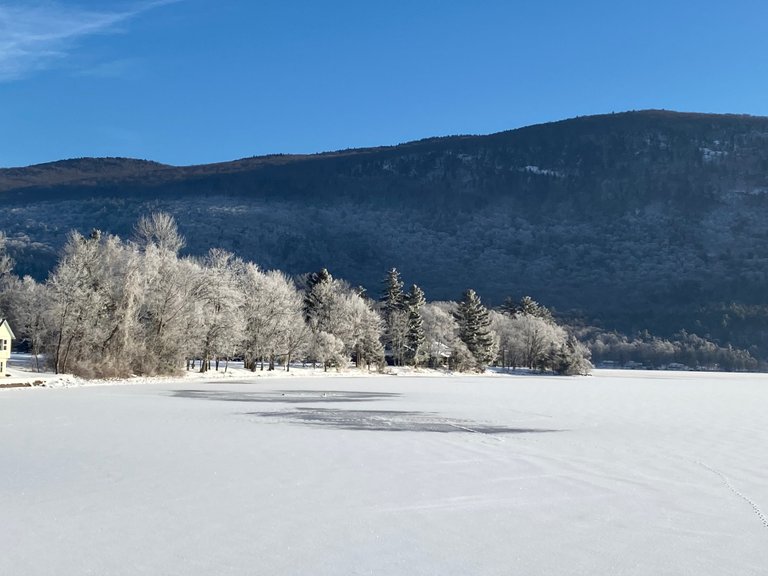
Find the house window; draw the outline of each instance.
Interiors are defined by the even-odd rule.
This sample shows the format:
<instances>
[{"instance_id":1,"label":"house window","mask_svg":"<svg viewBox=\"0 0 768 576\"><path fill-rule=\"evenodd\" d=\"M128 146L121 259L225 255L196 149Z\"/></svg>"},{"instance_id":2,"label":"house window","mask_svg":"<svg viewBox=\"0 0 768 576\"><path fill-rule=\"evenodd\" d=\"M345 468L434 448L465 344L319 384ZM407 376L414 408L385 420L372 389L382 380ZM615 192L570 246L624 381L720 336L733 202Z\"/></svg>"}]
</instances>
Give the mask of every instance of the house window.
<instances>
[{"instance_id":1,"label":"house window","mask_svg":"<svg viewBox=\"0 0 768 576\"><path fill-rule=\"evenodd\" d=\"M7 340L3 339L1 340L0 341L0 351L4 351L7 350Z\"/></svg>"},{"instance_id":2,"label":"house window","mask_svg":"<svg viewBox=\"0 0 768 576\"><path fill-rule=\"evenodd\" d=\"M0 374L1 376L4 372L4 364L1 360L0 362Z\"/></svg>"}]
</instances>

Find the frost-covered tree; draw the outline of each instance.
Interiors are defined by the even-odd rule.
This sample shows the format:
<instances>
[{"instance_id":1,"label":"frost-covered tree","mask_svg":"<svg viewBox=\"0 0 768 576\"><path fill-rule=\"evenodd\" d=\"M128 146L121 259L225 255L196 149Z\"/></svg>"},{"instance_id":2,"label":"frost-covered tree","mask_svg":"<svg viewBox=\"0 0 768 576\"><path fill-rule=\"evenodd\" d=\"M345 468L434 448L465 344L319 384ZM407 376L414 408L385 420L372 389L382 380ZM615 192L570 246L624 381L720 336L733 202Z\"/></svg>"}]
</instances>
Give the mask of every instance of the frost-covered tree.
<instances>
[{"instance_id":1,"label":"frost-covered tree","mask_svg":"<svg viewBox=\"0 0 768 576\"><path fill-rule=\"evenodd\" d=\"M459 305L455 302L432 302L424 305L422 312L425 334L425 340L428 352L430 366L434 368L446 366L451 370L463 372L477 370L477 363L475 359L459 336L459 325L454 317Z\"/></svg>"},{"instance_id":2,"label":"frost-covered tree","mask_svg":"<svg viewBox=\"0 0 768 576\"><path fill-rule=\"evenodd\" d=\"M405 298L405 306L408 317L407 319L408 325L405 339L406 343L406 360L410 365L417 366L423 363L427 358L427 352L425 346L425 335L422 315L421 314L422 309L426 302L424 294L420 287L414 284Z\"/></svg>"},{"instance_id":3,"label":"frost-covered tree","mask_svg":"<svg viewBox=\"0 0 768 576\"><path fill-rule=\"evenodd\" d=\"M341 339L330 333L322 331L318 331L314 338L312 345L312 353L314 358L323 365L324 371L332 366L341 367L346 363L345 347L344 343Z\"/></svg>"},{"instance_id":4,"label":"frost-covered tree","mask_svg":"<svg viewBox=\"0 0 768 576\"><path fill-rule=\"evenodd\" d=\"M385 322L384 333L384 339L386 343L386 347L390 350L393 364L400 366L405 363L405 352L407 344L408 322L408 313L403 310L395 310L389 314L388 320Z\"/></svg>"},{"instance_id":5,"label":"frost-covered tree","mask_svg":"<svg viewBox=\"0 0 768 576\"><path fill-rule=\"evenodd\" d=\"M236 270L240 264L231 253L218 249L211 249L204 260L197 291L197 299L200 309L197 313L199 320L198 350L202 361L200 371L205 373L210 367L210 361L214 360L216 369L218 369L219 358L231 355L242 340L243 321L240 312L242 294L237 285Z\"/></svg>"},{"instance_id":6,"label":"frost-covered tree","mask_svg":"<svg viewBox=\"0 0 768 576\"><path fill-rule=\"evenodd\" d=\"M334 312L334 316L337 320L333 331L345 342L347 353L353 356L358 367L381 366L384 361L384 350L381 340L383 322L377 311L373 310L367 301L356 293L337 292L334 303L337 308Z\"/></svg>"},{"instance_id":7,"label":"frost-covered tree","mask_svg":"<svg viewBox=\"0 0 768 576\"><path fill-rule=\"evenodd\" d=\"M421 311L425 336L425 344L430 368L440 368L449 358L452 347L458 339L458 326L451 312L445 309L437 303L426 303Z\"/></svg>"},{"instance_id":8,"label":"frost-covered tree","mask_svg":"<svg viewBox=\"0 0 768 576\"><path fill-rule=\"evenodd\" d=\"M66 371L73 346L77 346L81 339L85 337L87 330L94 322L91 318L104 305L100 301L92 302L91 291L97 284L91 277L97 261L95 238L88 239L74 232L70 235L58 265L49 279L50 298L49 304L52 321L50 339L47 343L47 352L56 373Z\"/></svg>"},{"instance_id":9,"label":"frost-covered tree","mask_svg":"<svg viewBox=\"0 0 768 576\"><path fill-rule=\"evenodd\" d=\"M310 274L307 280L303 301L303 310L305 319L313 332L324 330L327 326L329 319L327 316L328 300L333 289L333 277L325 267L318 272Z\"/></svg>"},{"instance_id":10,"label":"frost-covered tree","mask_svg":"<svg viewBox=\"0 0 768 576\"><path fill-rule=\"evenodd\" d=\"M518 333L515 329L513 322L514 316L508 314L490 310L491 328L496 344L496 348L498 352L498 361L503 368L507 368L513 366L513 350L517 344L516 340Z\"/></svg>"},{"instance_id":11,"label":"frost-covered tree","mask_svg":"<svg viewBox=\"0 0 768 576\"><path fill-rule=\"evenodd\" d=\"M320 339L320 332L331 333L331 302L334 291L334 279L327 269L323 268L318 272L310 274L307 280L303 298L303 316L310 331L308 349L308 354L313 364L319 360L327 368L326 360L320 359L334 356L326 351L330 349L336 350L335 344L328 349L330 340L324 336Z\"/></svg>"},{"instance_id":12,"label":"frost-covered tree","mask_svg":"<svg viewBox=\"0 0 768 576\"><path fill-rule=\"evenodd\" d=\"M468 289L464 293L454 315L459 327L459 338L463 342L477 363L479 370L483 370L487 365L493 361L495 356L494 339L490 326L490 318L488 310L484 307L478 295L472 289Z\"/></svg>"},{"instance_id":13,"label":"frost-covered tree","mask_svg":"<svg viewBox=\"0 0 768 576\"><path fill-rule=\"evenodd\" d=\"M558 347L565 341L565 331L552 324L540 316L525 314L521 314L513 320L520 330L520 340L522 344L524 366L541 370L548 368L549 360L547 353L554 347Z\"/></svg>"},{"instance_id":14,"label":"frost-covered tree","mask_svg":"<svg viewBox=\"0 0 768 576\"><path fill-rule=\"evenodd\" d=\"M587 348L570 335L566 340L558 345L553 344L550 356L550 362L552 371L558 374L567 375L587 375L593 366L589 360L590 354Z\"/></svg>"},{"instance_id":15,"label":"frost-covered tree","mask_svg":"<svg viewBox=\"0 0 768 576\"><path fill-rule=\"evenodd\" d=\"M54 369L58 373L72 369L83 375L123 375L131 372L136 353L136 334L141 287L137 253L114 236L106 236L94 230L88 238L76 233L71 234L59 264L48 281L49 307L51 318L50 332L45 347Z\"/></svg>"},{"instance_id":16,"label":"frost-covered tree","mask_svg":"<svg viewBox=\"0 0 768 576\"><path fill-rule=\"evenodd\" d=\"M202 276L201 266L195 261L187 259L180 260L173 251L161 248L153 243L144 248L142 268L143 292L140 314L140 331L145 350L139 361L139 371L144 374L171 373L181 368L185 359L196 353L197 342L191 341L190 336L199 334L198 298Z\"/></svg>"},{"instance_id":17,"label":"frost-covered tree","mask_svg":"<svg viewBox=\"0 0 768 576\"><path fill-rule=\"evenodd\" d=\"M291 356L297 352L306 338L306 331L302 309L302 299L292 282L282 272L274 271L263 273L253 263L244 265L238 280L242 294L242 314L245 324L243 346L245 366L254 371L259 361L263 370L266 359L270 370L274 369L276 361L279 357L286 357L286 367L288 368Z\"/></svg>"},{"instance_id":18,"label":"frost-covered tree","mask_svg":"<svg viewBox=\"0 0 768 576\"><path fill-rule=\"evenodd\" d=\"M539 370L550 370L559 374L587 374L591 368L589 350L574 338L569 336L565 330L557 324L550 310L538 303L529 296L525 296L517 303L509 297L501 307L503 313L491 312L492 328L498 343L498 362L504 367L523 366Z\"/></svg>"},{"instance_id":19,"label":"frost-covered tree","mask_svg":"<svg viewBox=\"0 0 768 576\"><path fill-rule=\"evenodd\" d=\"M151 245L156 246L160 251L178 254L179 250L184 246L185 240L178 230L174 217L164 212L156 212L146 216L142 217L137 223L134 229L134 235L138 245L145 248Z\"/></svg>"},{"instance_id":20,"label":"frost-covered tree","mask_svg":"<svg viewBox=\"0 0 768 576\"><path fill-rule=\"evenodd\" d=\"M325 269L309 277L304 298L304 312L311 334L308 350L310 360L322 362L327 370L331 361L338 367L343 366L350 358L354 357L358 366L380 364L383 359L383 351L380 340L382 323L380 317L360 291L349 286L344 282L334 279ZM342 352L344 361L337 355L336 341L343 342ZM328 338L328 334L334 336L335 340Z\"/></svg>"},{"instance_id":21,"label":"frost-covered tree","mask_svg":"<svg viewBox=\"0 0 768 576\"><path fill-rule=\"evenodd\" d=\"M92 331L99 337L101 363L97 357L92 359L92 366L101 366L96 371L104 375L133 373L137 357L143 351L137 340L139 321L139 312L143 291L140 262L140 255L132 246L124 244L118 237L110 235L104 238L101 244L98 279L107 308L101 315L98 326L101 330Z\"/></svg>"},{"instance_id":22,"label":"frost-covered tree","mask_svg":"<svg viewBox=\"0 0 768 576\"><path fill-rule=\"evenodd\" d=\"M562 328L540 317L526 314L519 314L509 320L507 324L509 342L506 346L507 351L506 358L507 364L513 367L520 366L540 370L550 369L551 351L558 348L565 343L567 335Z\"/></svg>"},{"instance_id":23,"label":"frost-covered tree","mask_svg":"<svg viewBox=\"0 0 768 576\"><path fill-rule=\"evenodd\" d=\"M529 296L524 296L518 301L508 297L500 307L501 311L511 316L522 314L541 318L549 322L555 322L550 310L539 303Z\"/></svg>"},{"instance_id":24,"label":"frost-covered tree","mask_svg":"<svg viewBox=\"0 0 768 576\"><path fill-rule=\"evenodd\" d=\"M407 343L408 321L408 314L406 308L405 295L403 291L403 282L397 269L392 267L388 272L384 282L384 291L380 300L383 318L385 326L384 331L384 337L385 347L390 351L394 365L403 365Z\"/></svg>"},{"instance_id":25,"label":"frost-covered tree","mask_svg":"<svg viewBox=\"0 0 768 576\"><path fill-rule=\"evenodd\" d=\"M399 272L396 268L392 268L388 272L384 282L385 288L381 299L383 315L386 322L393 312L403 310L405 306L405 295L402 290L404 285Z\"/></svg>"},{"instance_id":26,"label":"frost-covered tree","mask_svg":"<svg viewBox=\"0 0 768 576\"><path fill-rule=\"evenodd\" d=\"M483 366L478 363L475 357L461 339L457 339L451 349L451 353L448 362L449 369L453 371L463 372L483 370Z\"/></svg>"},{"instance_id":27,"label":"frost-covered tree","mask_svg":"<svg viewBox=\"0 0 768 576\"><path fill-rule=\"evenodd\" d=\"M308 350L311 339L311 333L301 314L298 319L290 324L286 335L285 346L285 370L289 371L293 359L305 357Z\"/></svg>"},{"instance_id":28,"label":"frost-covered tree","mask_svg":"<svg viewBox=\"0 0 768 576\"><path fill-rule=\"evenodd\" d=\"M137 362L137 370L142 374L170 373L180 369L185 359L195 352L196 342L191 341L190 335L197 334L200 323L196 310L202 275L201 267L191 259L179 260L178 252L184 244L184 238L179 234L174 218L166 213L154 213L140 219L134 229L135 244L143 256L141 261L142 295L139 317L140 321L140 338L143 343L144 350Z\"/></svg>"},{"instance_id":29,"label":"frost-covered tree","mask_svg":"<svg viewBox=\"0 0 768 576\"><path fill-rule=\"evenodd\" d=\"M50 324L48 313L48 298L45 285L38 283L28 275L21 279L14 277L8 284L6 290L3 294L3 301L8 312L6 316L9 320L19 341L28 347L29 351L34 357L36 370L40 371L40 356L45 338Z\"/></svg>"},{"instance_id":30,"label":"frost-covered tree","mask_svg":"<svg viewBox=\"0 0 768 576\"><path fill-rule=\"evenodd\" d=\"M7 238L4 232L0 231L0 288L2 288L2 283L7 277L11 275L14 265L14 261L7 252Z\"/></svg>"},{"instance_id":31,"label":"frost-covered tree","mask_svg":"<svg viewBox=\"0 0 768 576\"><path fill-rule=\"evenodd\" d=\"M0 231L0 318L12 317L13 311L9 302L12 293L18 280L18 278L12 274L14 263L13 259L7 254L7 240L4 232Z\"/></svg>"}]
</instances>

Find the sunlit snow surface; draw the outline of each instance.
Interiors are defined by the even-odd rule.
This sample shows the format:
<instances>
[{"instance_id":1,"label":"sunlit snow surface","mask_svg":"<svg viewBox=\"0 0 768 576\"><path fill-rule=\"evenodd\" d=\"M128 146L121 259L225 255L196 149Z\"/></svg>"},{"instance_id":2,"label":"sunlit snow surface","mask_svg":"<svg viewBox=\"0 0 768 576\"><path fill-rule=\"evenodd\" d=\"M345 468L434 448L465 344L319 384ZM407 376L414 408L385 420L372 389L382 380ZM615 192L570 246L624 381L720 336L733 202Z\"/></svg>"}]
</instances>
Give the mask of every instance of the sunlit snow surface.
<instances>
[{"instance_id":1,"label":"sunlit snow surface","mask_svg":"<svg viewBox=\"0 0 768 576\"><path fill-rule=\"evenodd\" d=\"M210 575L214 574L315 575L764 575L768 569L768 375L596 371L593 377L302 378L170 383L52 389L0 389L0 575Z\"/></svg>"}]
</instances>

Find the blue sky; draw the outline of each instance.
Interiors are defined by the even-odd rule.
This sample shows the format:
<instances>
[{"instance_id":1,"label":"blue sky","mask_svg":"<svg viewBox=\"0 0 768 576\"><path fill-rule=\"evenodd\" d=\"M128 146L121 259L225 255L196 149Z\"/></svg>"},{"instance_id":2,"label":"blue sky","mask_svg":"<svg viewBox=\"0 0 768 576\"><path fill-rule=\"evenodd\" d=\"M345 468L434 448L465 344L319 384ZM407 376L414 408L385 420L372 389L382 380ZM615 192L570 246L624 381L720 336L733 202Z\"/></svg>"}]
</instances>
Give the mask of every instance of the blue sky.
<instances>
[{"instance_id":1,"label":"blue sky","mask_svg":"<svg viewBox=\"0 0 768 576\"><path fill-rule=\"evenodd\" d=\"M575 116L647 108L768 115L768 3L761 1L639 1L391 0L387 2L260 0L0 0L0 167L16 166L81 156L129 156L176 164L213 162L269 153L315 152L351 147L386 145L437 135L488 133Z\"/></svg>"}]
</instances>

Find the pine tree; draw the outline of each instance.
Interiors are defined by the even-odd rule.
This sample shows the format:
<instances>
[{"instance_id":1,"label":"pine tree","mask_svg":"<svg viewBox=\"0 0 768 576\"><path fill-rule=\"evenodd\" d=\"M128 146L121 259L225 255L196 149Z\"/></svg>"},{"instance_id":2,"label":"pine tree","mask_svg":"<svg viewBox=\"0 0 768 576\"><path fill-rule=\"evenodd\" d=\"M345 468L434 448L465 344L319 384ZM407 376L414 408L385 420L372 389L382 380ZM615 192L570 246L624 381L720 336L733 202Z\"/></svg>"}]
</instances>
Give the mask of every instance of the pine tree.
<instances>
[{"instance_id":1,"label":"pine tree","mask_svg":"<svg viewBox=\"0 0 768 576\"><path fill-rule=\"evenodd\" d=\"M500 312L514 318L518 311L518 303L513 297L509 296L504 301L499 308Z\"/></svg>"},{"instance_id":2,"label":"pine tree","mask_svg":"<svg viewBox=\"0 0 768 576\"><path fill-rule=\"evenodd\" d=\"M306 289L303 301L303 306L304 318L315 332L319 320L319 316L323 305L324 296L333 282L333 278L327 269L323 268L318 272L311 274L307 280Z\"/></svg>"},{"instance_id":3,"label":"pine tree","mask_svg":"<svg viewBox=\"0 0 768 576\"><path fill-rule=\"evenodd\" d=\"M491 324L489 312L482 304L481 300L474 290L470 289L464 293L455 315L459 328L459 337L465 344L477 363L481 370L494 359L494 340L490 325Z\"/></svg>"},{"instance_id":4,"label":"pine tree","mask_svg":"<svg viewBox=\"0 0 768 576\"><path fill-rule=\"evenodd\" d=\"M385 324L385 333L384 337L386 349L391 350L393 361L397 365L403 364L408 324L407 323L407 313L405 309L405 297L403 293L403 283L396 268L392 268L388 273L384 281L385 287L384 293L381 299L383 316Z\"/></svg>"},{"instance_id":5,"label":"pine tree","mask_svg":"<svg viewBox=\"0 0 768 576\"><path fill-rule=\"evenodd\" d=\"M324 365L324 369L327 369L329 358L337 358L336 350L339 339L332 340L328 338L331 329L330 312L330 301L333 295L334 279L325 267L318 272L310 274L307 280L302 306L303 315L310 331L310 345L313 368L316 360L320 360ZM328 351L332 349L333 353Z\"/></svg>"},{"instance_id":6,"label":"pine tree","mask_svg":"<svg viewBox=\"0 0 768 576\"><path fill-rule=\"evenodd\" d=\"M511 297L507 297L499 308L501 312L509 316L514 317L518 315L526 315L539 318L554 324L554 319L551 311L546 307L540 304L529 296L524 296L518 302Z\"/></svg>"},{"instance_id":7,"label":"pine tree","mask_svg":"<svg viewBox=\"0 0 768 576\"><path fill-rule=\"evenodd\" d=\"M383 304L383 309L385 321L388 321L391 314L396 311L403 311L405 303L405 296L403 292L403 282L400 277L400 274L396 268L392 268L388 273L384 283L385 285L385 290L381 300Z\"/></svg>"},{"instance_id":8,"label":"pine tree","mask_svg":"<svg viewBox=\"0 0 768 576\"><path fill-rule=\"evenodd\" d=\"M585 375L589 373L592 367L589 358L589 350L577 341L573 336L569 336L567 340L561 344L550 353L550 364L553 371L558 374L569 375Z\"/></svg>"},{"instance_id":9,"label":"pine tree","mask_svg":"<svg viewBox=\"0 0 768 576\"><path fill-rule=\"evenodd\" d=\"M414 284L405 298L405 305L408 315L408 327L406 335L407 359L408 363L417 366L425 359L425 352L424 348L425 340L425 335L421 310L426 302L423 291L418 286Z\"/></svg>"}]
</instances>

